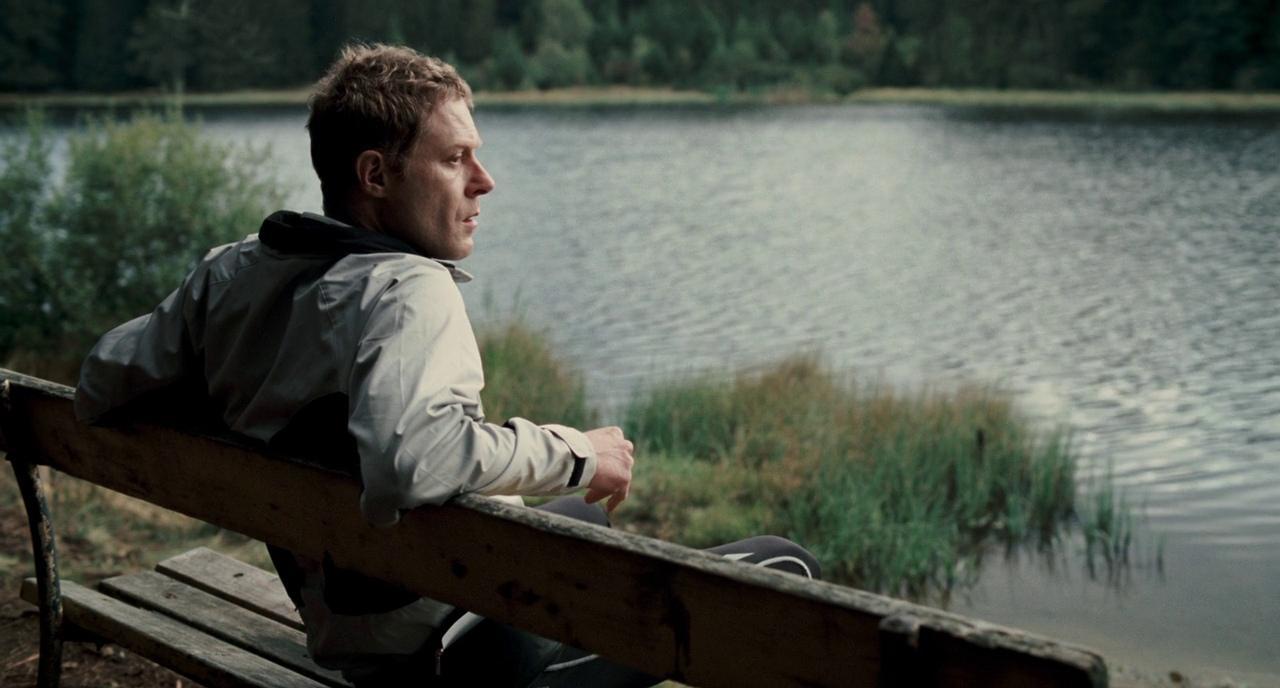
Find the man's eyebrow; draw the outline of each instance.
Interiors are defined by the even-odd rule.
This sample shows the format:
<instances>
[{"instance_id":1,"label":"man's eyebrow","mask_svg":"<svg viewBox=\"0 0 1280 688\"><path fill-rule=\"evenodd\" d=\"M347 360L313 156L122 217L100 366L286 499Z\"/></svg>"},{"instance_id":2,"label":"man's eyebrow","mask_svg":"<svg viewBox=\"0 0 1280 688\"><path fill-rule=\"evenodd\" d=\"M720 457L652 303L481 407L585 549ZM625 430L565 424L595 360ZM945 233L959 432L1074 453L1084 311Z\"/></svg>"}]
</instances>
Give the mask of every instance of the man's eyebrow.
<instances>
[{"instance_id":1,"label":"man's eyebrow","mask_svg":"<svg viewBox=\"0 0 1280 688\"><path fill-rule=\"evenodd\" d=\"M451 151L460 150L477 150L483 145L483 141L477 137L475 138L461 138L454 141L446 148Z\"/></svg>"}]
</instances>

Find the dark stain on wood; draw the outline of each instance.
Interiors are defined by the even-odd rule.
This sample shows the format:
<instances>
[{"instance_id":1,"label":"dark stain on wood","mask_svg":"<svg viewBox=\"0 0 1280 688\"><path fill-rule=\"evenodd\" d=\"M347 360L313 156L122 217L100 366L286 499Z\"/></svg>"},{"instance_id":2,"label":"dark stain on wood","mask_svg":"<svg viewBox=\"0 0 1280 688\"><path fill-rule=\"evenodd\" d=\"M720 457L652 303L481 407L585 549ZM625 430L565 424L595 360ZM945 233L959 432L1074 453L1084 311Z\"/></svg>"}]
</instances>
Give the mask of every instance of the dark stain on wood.
<instances>
[{"instance_id":1,"label":"dark stain on wood","mask_svg":"<svg viewBox=\"0 0 1280 688\"><path fill-rule=\"evenodd\" d=\"M526 606L532 606L537 604L542 600L542 596L532 590L522 587L515 581L508 580L497 587L497 591L502 598L510 603L515 603Z\"/></svg>"}]
</instances>

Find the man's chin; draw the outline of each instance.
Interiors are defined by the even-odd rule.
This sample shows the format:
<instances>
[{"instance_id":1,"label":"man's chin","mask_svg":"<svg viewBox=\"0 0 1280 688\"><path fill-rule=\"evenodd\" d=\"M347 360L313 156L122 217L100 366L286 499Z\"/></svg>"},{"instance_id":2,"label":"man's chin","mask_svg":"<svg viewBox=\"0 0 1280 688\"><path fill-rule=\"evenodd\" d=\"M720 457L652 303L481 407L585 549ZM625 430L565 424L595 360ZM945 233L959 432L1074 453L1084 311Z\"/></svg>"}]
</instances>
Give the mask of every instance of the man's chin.
<instances>
[{"instance_id":1,"label":"man's chin","mask_svg":"<svg viewBox=\"0 0 1280 688\"><path fill-rule=\"evenodd\" d=\"M466 241L454 247L449 251L447 256L443 256L442 260L459 261L468 257L472 252L474 248L474 243L469 237Z\"/></svg>"}]
</instances>

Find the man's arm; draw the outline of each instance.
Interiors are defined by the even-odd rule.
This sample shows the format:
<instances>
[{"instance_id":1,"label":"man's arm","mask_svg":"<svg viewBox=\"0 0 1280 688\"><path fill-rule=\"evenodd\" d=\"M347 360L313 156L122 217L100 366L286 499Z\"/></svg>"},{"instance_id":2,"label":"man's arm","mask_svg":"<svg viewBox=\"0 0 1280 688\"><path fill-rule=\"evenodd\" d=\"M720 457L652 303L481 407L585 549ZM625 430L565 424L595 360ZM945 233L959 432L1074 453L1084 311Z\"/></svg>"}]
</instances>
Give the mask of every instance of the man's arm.
<instances>
[{"instance_id":1,"label":"man's arm","mask_svg":"<svg viewBox=\"0 0 1280 688\"><path fill-rule=\"evenodd\" d=\"M516 417L501 425L484 422L478 401L483 379L478 348L459 293L446 272L428 269L404 275L382 293L361 333L349 379L350 412L348 426L357 443L364 486L361 505L366 518L377 525L397 522L400 510L424 504L437 504L462 493L535 495L559 494L590 485L596 500L614 494L613 505L624 497L630 478L631 447L618 430L588 434L561 426L540 426Z\"/></svg>"},{"instance_id":2,"label":"man's arm","mask_svg":"<svg viewBox=\"0 0 1280 688\"><path fill-rule=\"evenodd\" d=\"M148 393L165 388L182 379L186 373L192 356L182 314L183 288L172 293L149 314L136 318L118 326L101 337L82 364L74 405L77 417L83 421L92 422Z\"/></svg>"}]
</instances>

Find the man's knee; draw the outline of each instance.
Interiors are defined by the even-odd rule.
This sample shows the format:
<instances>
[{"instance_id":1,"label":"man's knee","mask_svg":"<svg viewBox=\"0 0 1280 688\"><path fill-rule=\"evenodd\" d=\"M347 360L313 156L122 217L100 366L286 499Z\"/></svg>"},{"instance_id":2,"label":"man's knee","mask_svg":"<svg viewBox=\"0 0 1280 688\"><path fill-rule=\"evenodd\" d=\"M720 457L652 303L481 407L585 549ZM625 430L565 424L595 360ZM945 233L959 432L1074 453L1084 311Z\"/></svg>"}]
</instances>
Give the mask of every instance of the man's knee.
<instances>
[{"instance_id":1,"label":"man's knee","mask_svg":"<svg viewBox=\"0 0 1280 688\"><path fill-rule=\"evenodd\" d=\"M815 579L821 578L820 564L814 555L806 549L793 541L777 536L768 535L757 538L762 541L759 546L764 556L758 564L770 568L792 572Z\"/></svg>"},{"instance_id":2,"label":"man's knee","mask_svg":"<svg viewBox=\"0 0 1280 688\"><path fill-rule=\"evenodd\" d=\"M734 560L800 575L815 579L820 577L820 565L816 558L805 548L785 538L769 535L763 535L712 548L709 551Z\"/></svg>"},{"instance_id":3,"label":"man's knee","mask_svg":"<svg viewBox=\"0 0 1280 688\"><path fill-rule=\"evenodd\" d=\"M574 519L607 527L611 527L611 523L605 510L600 503L587 504L579 494L560 497L535 508L539 510L566 516Z\"/></svg>"}]
</instances>

